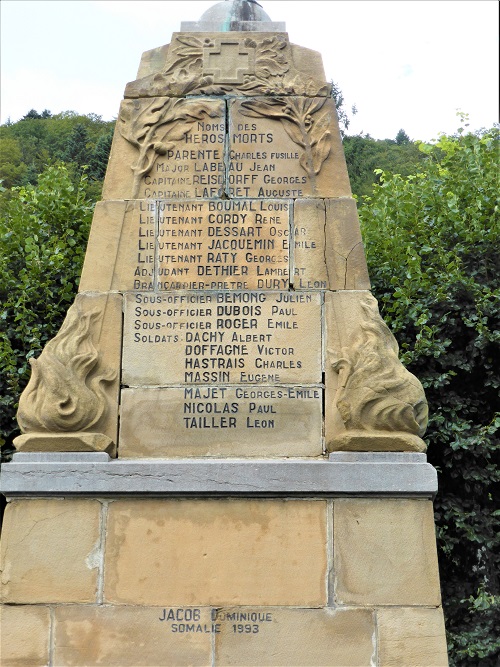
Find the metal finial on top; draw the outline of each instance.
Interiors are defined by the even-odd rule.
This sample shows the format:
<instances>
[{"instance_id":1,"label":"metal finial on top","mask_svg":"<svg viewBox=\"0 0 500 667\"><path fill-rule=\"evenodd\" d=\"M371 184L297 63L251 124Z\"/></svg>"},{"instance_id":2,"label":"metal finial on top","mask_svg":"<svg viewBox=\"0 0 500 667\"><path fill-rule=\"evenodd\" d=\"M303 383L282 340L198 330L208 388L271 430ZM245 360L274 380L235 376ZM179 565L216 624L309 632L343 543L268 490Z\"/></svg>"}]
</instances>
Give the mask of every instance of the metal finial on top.
<instances>
[{"instance_id":1,"label":"metal finial on top","mask_svg":"<svg viewBox=\"0 0 500 667\"><path fill-rule=\"evenodd\" d=\"M286 32L286 26L284 22L273 22L256 0L223 0L207 10L197 22L181 22L181 32L218 32L241 31L266 32Z\"/></svg>"}]
</instances>

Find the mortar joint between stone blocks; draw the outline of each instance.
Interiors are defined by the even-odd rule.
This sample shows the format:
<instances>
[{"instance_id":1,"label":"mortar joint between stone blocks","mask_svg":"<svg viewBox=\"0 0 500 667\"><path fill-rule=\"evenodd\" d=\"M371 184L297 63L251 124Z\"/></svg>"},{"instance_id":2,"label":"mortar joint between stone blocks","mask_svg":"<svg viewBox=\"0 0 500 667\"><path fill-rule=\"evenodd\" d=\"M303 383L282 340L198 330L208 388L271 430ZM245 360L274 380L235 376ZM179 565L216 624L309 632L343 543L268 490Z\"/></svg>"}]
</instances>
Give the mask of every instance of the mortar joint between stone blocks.
<instances>
[{"instance_id":1,"label":"mortar joint between stone blocks","mask_svg":"<svg viewBox=\"0 0 500 667\"><path fill-rule=\"evenodd\" d=\"M328 499L326 503L326 538L327 542L326 547L327 566L326 577L326 582L327 604L329 608L335 608L334 587L334 579L335 575L334 566L334 499Z\"/></svg>"},{"instance_id":2,"label":"mortar joint between stone blocks","mask_svg":"<svg viewBox=\"0 0 500 667\"><path fill-rule=\"evenodd\" d=\"M230 160L229 156L230 152L230 102L228 97L224 97L225 120L224 145L223 157L224 167L224 183L221 196L229 198L227 191L229 182Z\"/></svg>"},{"instance_id":3,"label":"mortar joint between stone blocks","mask_svg":"<svg viewBox=\"0 0 500 667\"><path fill-rule=\"evenodd\" d=\"M211 632L211 667L216 667L216 634L215 632ZM214 609L217 610L217 608L210 607L210 623L212 624L213 613Z\"/></svg>"},{"instance_id":4,"label":"mortar joint between stone blocks","mask_svg":"<svg viewBox=\"0 0 500 667\"><path fill-rule=\"evenodd\" d=\"M378 615L378 611L375 607L373 610L374 624L374 656L372 657L372 661L373 667L379 667L379 638Z\"/></svg>"},{"instance_id":5,"label":"mortar joint between stone blocks","mask_svg":"<svg viewBox=\"0 0 500 667\"><path fill-rule=\"evenodd\" d=\"M296 200L289 200L289 256L288 260L289 270L289 284L290 290L295 290L295 219L295 210Z\"/></svg>"},{"instance_id":6,"label":"mortar joint between stone blocks","mask_svg":"<svg viewBox=\"0 0 500 667\"><path fill-rule=\"evenodd\" d=\"M106 543L107 521L110 500L99 500L101 505L100 520L100 525L98 565L98 576L96 596L96 602L98 605L102 605L104 600L104 568Z\"/></svg>"},{"instance_id":7,"label":"mortar joint between stone blocks","mask_svg":"<svg viewBox=\"0 0 500 667\"><path fill-rule=\"evenodd\" d=\"M323 200L322 204L323 220L323 232L324 236L323 247L323 257L326 271L327 285L328 288L331 289L332 283L330 276L329 264L327 256L327 244L328 240L327 219L327 214L325 202ZM346 272L347 274L347 267Z\"/></svg>"},{"instance_id":8,"label":"mortar joint between stone blocks","mask_svg":"<svg viewBox=\"0 0 500 667\"><path fill-rule=\"evenodd\" d=\"M160 216L160 202L155 200L155 213L154 218L155 236L154 253L153 276L153 291L156 292L158 291L159 279L159 251L158 242L159 238Z\"/></svg>"},{"instance_id":9,"label":"mortar joint between stone blocks","mask_svg":"<svg viewBox=\"0 0 500 667\"><path fill-rule=\"evenodd\" d=\"M48 641L49 645L48 656L48 667L54 667L54 654L55 648L54 644L55 640L55 610L53 606L49 606L49 632Z\"/></svg>"}]
</instances>

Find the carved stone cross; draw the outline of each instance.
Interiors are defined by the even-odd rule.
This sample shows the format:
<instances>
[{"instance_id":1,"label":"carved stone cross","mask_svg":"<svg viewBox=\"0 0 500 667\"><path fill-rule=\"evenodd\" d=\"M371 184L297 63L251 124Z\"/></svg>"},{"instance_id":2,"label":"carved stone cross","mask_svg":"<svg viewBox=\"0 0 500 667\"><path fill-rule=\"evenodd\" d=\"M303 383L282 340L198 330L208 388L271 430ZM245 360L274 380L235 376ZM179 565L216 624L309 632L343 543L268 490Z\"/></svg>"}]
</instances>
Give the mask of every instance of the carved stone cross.
<instances>
[{"instance_id":1,"label":"carved stone cross","mask_svg":"<svg viewBox=\"0 0 500 667\"><path fill-rule=\"evenodd\" d=\"M237 40L222 40L216 40L216 46L205 48L204 53L204 57L203 74L214 75L214 83L240 84L244 82L244 74L253 74L255 70L254 55L254 49L245 47Z\"/></svg>"}]
</instances>

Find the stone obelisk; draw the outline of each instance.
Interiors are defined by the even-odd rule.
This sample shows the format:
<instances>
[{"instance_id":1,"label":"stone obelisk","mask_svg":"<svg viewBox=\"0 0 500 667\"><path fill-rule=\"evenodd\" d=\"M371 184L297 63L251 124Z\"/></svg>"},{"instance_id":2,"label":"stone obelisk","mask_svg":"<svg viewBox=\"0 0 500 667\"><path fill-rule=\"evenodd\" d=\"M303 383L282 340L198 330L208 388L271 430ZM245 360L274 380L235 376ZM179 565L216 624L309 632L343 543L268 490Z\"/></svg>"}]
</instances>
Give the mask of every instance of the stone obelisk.
<instances>
[{"instance_id":1,"label":"stone obelisk","mask_svg":"<svg viewBox=\"0 0 500 667\"><path fill-rule=\"evenodd\" d=\"M432 507L437 486L435 470L425 461L427 406L420 382L399 363L397 344L379 314L370 286L355 204L349 184L335 106L318 53L290 43L283 23L273 23L257 2L238 0L216 3L197 23L184 23L168 45L143 53L137 79L127 85L119 114L101 202L97 203L78 295L60 331L33 364L32 378L20 401L18 451L3 470L2 491L9 499L2 536L3 598L2 665L112 666L209 665L333 667L443 666L447 664Z\"/></svg>"}]
</instances>

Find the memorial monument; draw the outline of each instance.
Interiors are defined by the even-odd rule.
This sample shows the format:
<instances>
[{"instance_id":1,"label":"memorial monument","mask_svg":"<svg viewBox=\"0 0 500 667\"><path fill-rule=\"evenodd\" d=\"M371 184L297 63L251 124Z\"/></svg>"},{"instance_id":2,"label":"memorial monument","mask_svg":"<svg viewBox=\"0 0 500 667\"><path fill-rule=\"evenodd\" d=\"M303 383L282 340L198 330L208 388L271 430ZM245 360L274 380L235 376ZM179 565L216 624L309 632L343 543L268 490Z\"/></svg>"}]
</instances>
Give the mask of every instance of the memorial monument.
<instances>
[{"instance_id":1,"label":"memorial monument","mask_svg":"<svg viewBox=\"0 0 500 667\"><path fill-rule=\"evenodd\" d=\"M284 24L272 22L260 5L250 0L223 1L210 8L197 23L184 23L168 45L143 53L136 80L127 85L119 114L101 201L96 206L79 292L60 331L32 364L32 378L20 400L18 419L22 431L13 461L3 467L2 491L9 499L3 531L3 600L2 665L107 666L255 665L440 667L447 664L432 509L437 473L425 460L427 406L420 382L399 363L397 343L381 318L370 287L356 209L349 184L335 107L319 53L290 43Z\"/></svg>"}]
</instances>

